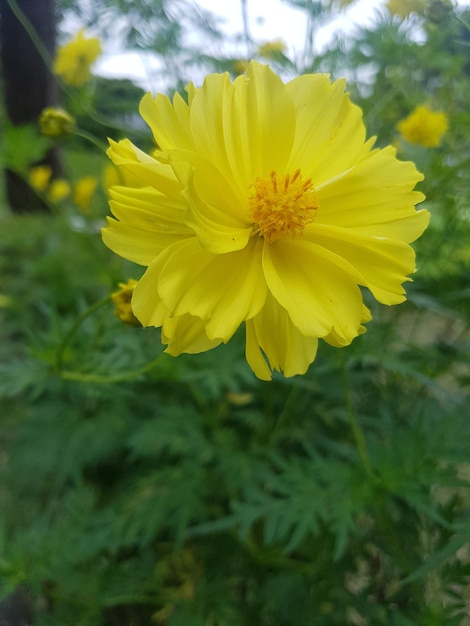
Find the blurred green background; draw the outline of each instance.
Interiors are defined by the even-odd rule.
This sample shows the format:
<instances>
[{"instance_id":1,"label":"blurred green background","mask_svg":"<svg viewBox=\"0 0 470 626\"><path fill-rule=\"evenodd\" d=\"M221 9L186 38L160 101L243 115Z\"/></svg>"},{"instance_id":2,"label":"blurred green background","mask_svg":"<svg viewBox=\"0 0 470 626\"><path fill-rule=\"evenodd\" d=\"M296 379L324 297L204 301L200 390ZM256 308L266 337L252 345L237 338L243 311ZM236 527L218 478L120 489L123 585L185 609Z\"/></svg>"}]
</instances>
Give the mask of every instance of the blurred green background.
<instances>
[{"instance_id":1,"label":"blurred green background","mask_svg":"<svg viewBox=\"0 0 470 626\"><path fill-rule=\"evenodd\" d=\"M306 376L260 383L245 364L243 335L206 354L173 358L162 353L159 330L122 325L108 297L120 281L140 277L142 269L116 257L101 242L100 229L108 212L106 185L114 176L102 149L107 137L129 137L143 149L151 149L151 137L136 116L142 89L130 82L93 76L80 88L59 84L59 103L76 118L78 134L55 140L39 135L36 121L13 123L5 105L1 111L1 162L31 193L29 203L10 207L4 178L0 178L0 582L0 615L8 625L73 626L341 626L446 626L470 624L470 466L469 462L470 304L470 9L446 1L392 2L378 10L373 23L333 40L321 52L313 46L318 30L355 2L285 0L305 13L306 47L296 54L281 45L252 40L248 27L233 36L234 50L247 50L287 78L316 70L347 78L352 100L362 107L369 136L376 135L378 147L394 143L402 160L413 160L426 177L420 185L432 216L430 227L416 245L418 271L407 287L408 302L392 309L369 302L374 318L365 334L340 351L324 344ZM189 1L102 0L92 3L47 0L58 17L58 29L87 27L106 44L110 24L119 21L123 47L153 52L166 69L167 91L179 90L197 72L227 71L236 77L249 55L208 55L223 40L218 21ZM409 143L396 128L419 104L446 114L449 127L435 148ZM41 188L32 186L32 169L46 162L52 146L60 154L60 166ZM29 10L27 1L1 0L0 15L13 8L20 19ZM68 193L59 201L50 194L54 177L68 182ZM188 43L189 33L201 32L206 44ZM240 9L248 20L250 5L242 0ZM3 96L7 82L4 58Z\"/></svg>"}]
</instances>

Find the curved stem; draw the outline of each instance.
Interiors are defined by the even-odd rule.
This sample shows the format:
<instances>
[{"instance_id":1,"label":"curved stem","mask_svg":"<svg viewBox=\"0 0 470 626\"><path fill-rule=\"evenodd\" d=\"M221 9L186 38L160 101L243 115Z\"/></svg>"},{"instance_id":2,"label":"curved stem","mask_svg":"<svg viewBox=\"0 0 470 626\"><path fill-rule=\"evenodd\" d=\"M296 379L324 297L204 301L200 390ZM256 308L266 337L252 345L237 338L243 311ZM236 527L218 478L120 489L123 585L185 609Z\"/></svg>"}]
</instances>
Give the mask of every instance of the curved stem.
<instances>
[{"instance_id":1,"label":"curved stem","mask_svg":"<svg viewBox=\"0 0 470 626\"><path fill-rule=\"evenodd\" d=\"M460 23L470 32L470 25L463 19L454 12L453 15L454 18Z\"/></svg>"},{"instance_id":2,"label":"curved stem","mask_svg":"<svg viewBox=\"0 0 470 626\"><path fill-rule=\"evenodd\" d=\"M162 353L157 358L138 369L120 373L115 375L107 376L103 376L95 374L89 374L78 372L63 370L59 373L64 380L70 380L80 382L92 382L102 384L106 384L120 382L133 379L152 370L159 364L162 359Z\"/></svg>"},{"instance_id":3,"label":"curved stem","mask_svg":"<svg viewBox=\"0 0 470 626\"><path fill-rule=\"evenodd\" d=\"M9 7L17 19L22 25L28 35L33 43L46 66L50 68L52 61L49 52L38 35L36 31L16 1L17 0L6 0Z\"/></svg>"},{"instance_id":4,"label":"curved stem","mask_svg":"<svg viewBox=\"0 0 470 626\"><path fill-rule=\"evenodd\" d=\"M133 379L146 373L156 367L162 359L163 354L161 354L155 359L149 362L137 369L119 373L114 375L104 376L98 374L78 372L64 369L63 366L65 351L73 336L84 321L97 310L109 302L112 297L112 293L96 302L89 307L78 316L62 340L57 351L54 368L56 372L62 379L80 382L91 382L103 384L114 383Z\"/></svg>"},{"instance_id":5,"label":"curved stem","mask_svg":"<svg viewBox=\"0 0 470 626\"><path fill-rule=\"evenodd\" d=\"M63 373L63 364L65 351L71 339L84 320L92 314L98 309L109 302L111 299L111 293L89 307L78 316L69 330L63 338L56 353L55 366L55 370L61 377Z\"/></svg>"},{"instance_id":6,"label":"curved stem","mask_svg":"<svg viewBox=\"0 0 470 626\"><path fill-rule=\"evenodd\" d=\"M79 137L88 141L100 150L106 153L108 146L104 143L100 141L95 137L91 134L85 131L77 129L74 134Z\"/></svg>"}]
</instances>

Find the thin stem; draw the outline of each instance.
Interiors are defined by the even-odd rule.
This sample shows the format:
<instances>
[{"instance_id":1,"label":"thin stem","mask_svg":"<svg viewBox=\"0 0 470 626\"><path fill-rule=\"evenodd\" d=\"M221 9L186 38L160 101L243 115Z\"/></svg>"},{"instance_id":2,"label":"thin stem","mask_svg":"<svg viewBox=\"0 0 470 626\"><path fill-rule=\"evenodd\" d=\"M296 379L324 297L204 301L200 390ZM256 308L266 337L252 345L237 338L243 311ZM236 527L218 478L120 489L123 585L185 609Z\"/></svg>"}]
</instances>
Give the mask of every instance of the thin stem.
<instances>
[{"instance_id":1,"label":"thin stem","mask_svg":"<svg viewBox=\"0 0 470 626\"><path fill-rule=\"evenodd\" d=\"M458 15L454 12L453 15L455 19L459 22L470 32L470 25Z\"/></svg>"},{"instance_id":2,"label":"thin stem","mask_svg":"<svg viewBox=\"0 0 470 626\"><path fill-rule=\"evenodd\" d=\"M62 370L60 373L61 378L67 380L71 380L79 382L90 382L102 384L106 384L120 382L136 378L152 370L161 362L163 356L161 353L157 358L138 369L120 373L115 375L107 376L103 376L95 374L88 374L79 372L75 372L67 370Z\"/></svg>"},{"instance_id":3,"label":"thin stem","mask_svg":"<svg viewBox=\"0 0 470 626\"><path fill-rule=\"evenodd\" d=\"M353 404L351 391L345 363L343 358L342 363L342 378L344 395L348 420L356 445L363 467L366 473L370 478L374 479L374 475L368 453L365 438L359 423L355 409Z\"/></svg>"},{"instance_id":4,"label":"thin stem","mask_svg":"<svg viewBox=\"0 0 470 626\"><path fill-rule=\"evenodd\" d=\"M299 388L292 386L288 394L285 402L275 424L270 437L269 440L270 445L274 445L276 436L280 431L288 419L290 415L290 408L295 402L298 396Z\"/></svg>"},{"instance_id":5,"label":"thin stem","mask_svg":"<svg viewBox=\"0 0 470 626\"><path fill-rule=\"evenodd\" d=\"M244 38L246 43L248 59L251 59L253 55L252 40L249 28L249 22L248 11L247 0L241 0L241 4L243 25Z\"/></svg>"},{"instance_id":6,"label":"thin stem","mask_svg":"<svg viewBox=\"0 0 470 626\"><path fill-rule=\"evenodd\" d=\"M108 146L86 131L80 130L76 130L74 134L77 136L82 138L91 143L96 147L102 151L106 153Z\"/></svg>"},{"instance_id":7,"label":"thin stem","mask_svg":"<svg viewBox=\"0 0 470 626\"><path fill-rule=\"evenodd\" d=\"M63 375L63 364L65 351L71 339L82 323L87 318L98 309L108 303L111 299L111 293L109 295L96 302L80 314L76 319L66 335L64 336L56 354L55 367L56 372L61 376Z\"/></svg>"},{"instance_id":8,"label":"thin stem","mask_svg":"<svg viewBox=\"0 0 470 626\"><path fill-rule=\"evenodd\" d=\"M49 52L38 35L33 26L15 0L7 0L7 3L15 16L22 25L33 43L45 64L50 68L52 60Z\"/></svg>"},{"instance_id":9,"label":"thin stem","mask_svg":"<svg viewBox=\"0 0 470 626\"><path fill-rule=\"evenodd\" d=\"M64 356L66 349L75 333L84 321L97 310L108 303L112 297L112 293L94 303L78 316L67 333L63 338L56 353L55 368L56 373L64 380L70 380L80 382L91 382L103 384L114 383L133 379L142 375L156 367L162 359L163 354L161 354L155 359L136 369L109 376L103 376L98 374L77 372L63 369Z\"/></svg>"}]
</instances>

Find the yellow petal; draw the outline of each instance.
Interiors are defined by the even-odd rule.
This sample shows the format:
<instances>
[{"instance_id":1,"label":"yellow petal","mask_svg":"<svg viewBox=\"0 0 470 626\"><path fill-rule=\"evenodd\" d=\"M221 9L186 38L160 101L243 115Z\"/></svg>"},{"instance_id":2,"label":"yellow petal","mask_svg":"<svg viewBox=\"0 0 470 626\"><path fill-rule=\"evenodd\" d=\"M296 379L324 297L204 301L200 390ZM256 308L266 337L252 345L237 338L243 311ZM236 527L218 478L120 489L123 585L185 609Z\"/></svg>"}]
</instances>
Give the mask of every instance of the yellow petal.
<instances>
[{"instance_id":1,"label":"yellow petal","mask_svg":"<svg viewBox=\"0 0 470 626\"><path fill-rule=\"evenodd\" d=\"M412 163L399 161L395 157L395 150L391 147L374 152L342 177L336 179L316 189L320 207L316 216L316 224L326 224L355 229L362 234L397 239L410 243L420 236L428 224L429 218L427 211L416 211L414 207L425 198L422 193L413 191L414 185L423 178Z\"/></svg>"},{"instance_id":2,"label":"yellow petal","mask_svg":"<svg viewBox=\"0 0 470 626\"><path fill-rule=\"evenodd\" d=\"M344 93L345 85L344 78L331 84L328 75L322 74L298 76L286 86L296 110L296 120L295 139L288 168L291 172L300 167L305 178L312 178L315 187L346 170L367 155L371 147L371 142L365 143L365 130L362 120L362 111L350 102L348 95Z\"/></svg>"},{"instance_id":3,"label":"yellow petal","mask_svg":"<svg viewBox=\"0 0 470 626\"><path fill-rule=\"evenodd\" d=\"M198 318L186 314L175 318L167 318L164 323L162 329L162 343L169 344L165 351L173 356L176 356L182 353L197 354L211 349L223 342L219 339L208 339L205 329L204 321Z\"/></svg>"},{"instance_id":4,"label":"yellow petal","mask_svg":"<svg viewBox=\"0 0 470 626\"><path fill-rule=\"evenodd\" d=\"M389 305L397 304L405 300L405 291L401 283L412 280L406 276L415 271L415 254L413 249L407 244L402 241L364 235L354 230L321 224L314 224L311 229L304 231L304 237L341 257L353 266L363 277L361 284L365 285L379 302Z\"/></svg>"},{"instance_id":5,"label":"yellow petal","mask_svg":"<svg viewBox=\"0 0 470 626\"><path fill-rule=\"evenodd\" d=\"M267 66L252 62L247 68L246 75L240 76L234 81L232 98L224 104L224 138L231 170L240 188L246 191L247 196L257 177L267 177L271 171L284 172L292 145L295 127L294 107L286 88L279 77Z\"/></svg>"},{"instance_id":6,"label":"yellow petal","mask_svg":"<svg viewBox=\"0 0 470 626\"><path fill-rule=\"evenodd\" d=\"M107 153L115 165L122 167L124 171L129 172L136 180L140 181L140 186L151 186L157 189L163 194L173 196L177 196L181 190L181 185L177 179L170 165L161 163L137 148L128 139L117 142L110 140L110 147Z\"/></svg>"},{"instance_id":7,"label":"yellow petal","mask_svg":"<svg viewBox=\"0 0 470 626\"><path fill-rule=\"evenodd\" d=\"M183 223L184 209L183 199L179 196L175 199L164 195L151 188L129 188L115 186L110 191L111 196L110 205L111 209L117 220L108 218L108 228L103 229L102 234L105 244L116 253L125 258L142 265L149 265L163 249L185 237L192 236L192 231Z\"/></svg>"},{"instance_id":8,"label":"yellow petal","mask_svg":"<svg viewBox=\"0 0 470 626\"><path fill-rule=\"evenodd\" d=\"M121 221L127 222L144 229L149 229L155 232L161 231L177 233L183 235L192 234L190 229L184 224L184 215L185 205L184 200L181 196L173 197L166 196L151 188L132 188L116 186L110 190L111 199L109 203L114 216Z\"/></svg>"},{"instance_id":9,"label":"yellow petal","mask_svg":"<svg viewBox=\"0 0 470 626\"><path fill-rule=\"evenodd\" d=\"M316 354L318 342L316 338L306 337L294 326L285 310L276 302L272 296L268 295L265 305L258 315L246 322L246 358L251 368L259 379L266 380L271 380L271 370L283 372L286 377L305 373Z\"/></svg>"},{"instance_id":10,"label":"yellow petal","mask_svg":"<svg viewBox=\"0 0 470 626\"><path fill-rule=\"evenodd\" d=\"M142 323L153 316L154 300L159 297L168 309L171 318L187 314L204 319L208 338L228 341L242 322L257 314L262 307L266 296L266 285L262 275L261 260L261 242L255 239L243 250L222 255L214 255L201 248L196 238L189 238L175 244L161 253L148 269L136 288L135 297L135 314ZM147 289L149 299L146 303L144 293Z\"/></svg>"},{"instance_id":11,"label":"yellow petal","mask_svg":"<svg viewBox=\"0 0 470 626\"><path fill-rule=\"evenodd\" d=\"M156 233L148 229L143 229L126 223L120 222L111 218L107 218L108 226L102 229L102 236L104 244L118 255L135 263L146 266L151 263L166 245L173 243L175 239L179 240L180 238L173 235L166 237L163 235L156 236Z\"/></svg>"},{"instance_id":12,"label":"yellow petal","mask_svg":"<svg viewBox=\"0 0 470 626\"><path fill-rule=\"evenodd\" d=\"M246 246L252 232L252 226L247 219L246 210L244 216L236 198L231 196L229 188L214 170L211 177L208 176L210 169L197 168L189 179L187 188L184 193L188 203L188 208L186 214L186 223L195 231L203 248L213 253L222 254L242 249Z\"/></svg>"},{"instance_id":13,"label":"yellow petal","mask_svg":"<svg viewBox=\"0 0 470 626\"><path fill-rule=\"evenodd\" d=\"M225 144L224 119L224 110L233 97L234 86L230 81L228 74L213 74L206 77L202 86L195 94L191 104L190 119L192 133L194 137L195 151L198 157L202 157L217 166L219 170L229 181L234 179Z\"/></svg>"},{"instance_id":14,"label":"yellow petal","mask_svg":"<svg viewBox=\"0 0 470 626\"><path fill-rule=\"evenodd\" d=\"M160 149L165 150L177 147L181 149L185 149L194 150L194 144L191 133L189 107L178 93L174 95L173 104L166 95L158 94L154 99L149 92L142 98L139 109L140 114L150 127L154 138Z\"/></svg>"},{"instance_id":15,"label":"yellow petal","mask_svg":"<svg viewBox=\"0 0 470 626\"><path fill-rule=\"evenodd\" d=\"M268 288L280 305L287 310L290 318L301 334L312 337L324 337L333 331L342 338L345 345L349 343L357 336L362 316L362 297L357 284L361 279L361 275L342 259L323 248L304 241L283 239L264 245L263 266Z\"/></svg>"},{"instance_id":16,"label":"yellow petal","mask_svg":"<svg viewBox=\"0 0 470 626\"><path fill-rule=\"evenodd\" d=\"M343 347L348 344L344 344L344 339L333 330L330 334L322 338L325 342L334 347ZM363 312L361 322L362 322L358 329L358 336L366 332L366 326L362 325L372 320L372 316L370 310L363 304Z\"/></svg>"}]
</instances>

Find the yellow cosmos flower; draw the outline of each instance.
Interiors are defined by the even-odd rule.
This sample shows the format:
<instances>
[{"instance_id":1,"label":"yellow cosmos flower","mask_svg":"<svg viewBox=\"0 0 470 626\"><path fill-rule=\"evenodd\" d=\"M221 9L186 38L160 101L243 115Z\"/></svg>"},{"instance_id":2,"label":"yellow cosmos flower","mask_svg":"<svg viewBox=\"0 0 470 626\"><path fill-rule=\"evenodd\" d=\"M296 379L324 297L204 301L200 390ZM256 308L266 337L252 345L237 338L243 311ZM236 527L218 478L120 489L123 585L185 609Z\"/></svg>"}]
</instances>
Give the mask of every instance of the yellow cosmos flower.
<instances>
[{"instance_id":1,"label":"yellow cosmos flower","mask_svg":"<svg viewBox=\"0 0 470 626\"><path fill-rule=\"evenodd\" d=\"M91 176L87 176L77 181L75 185L73 199L74 202L84 214L89 212L91 200L95 192L98 183L97 179Z\"/></svg>"},{"instance_id":2,"label":"yellow cosmos flower","mask_svg":"<svg viewBox=\"0 0 470 626\"><path fill-rule=\"evenodd\" d=\"M406 118L397 124L397 128L403 138L410 143L417 144L426 147L437 147L441 144L442 138L448 128L448 117L444 112L434 111L423 105L420 105Z\"/></svg>"},{"instance_id":3,"label":"yellow cosmos flower","mask_svg":"<svg viewBox=\"0 0 470 626\"><path fill-rule=\"evenodd\" d=\"M409 16L413 12L420 14L424 12L426 5L426 0L388 0L387 7L390 13L399 17L403 19Z\"/></svg>"},{"instance_id":4,"label":"yellow cosmos flower","mask_svg":"<svg viewBox=\"0 0 470 626\"><path fill-rule=\"evenodd\" d=\"M70 195L70 186L67 180L59 178L52 180L48 190L48 198L51 202L56 203L60 202L66 198Z\"/></svg>"},{"instance_id":5,"label":"yellow cosmos flower","mask_svg":"<svg viewBox=\"0 0 470 626\"><path fill-rule=\"evenodd\" d=\"M238 75L243 74L246 70L248 66L249 62L246 60L239 59L233 62L233 72Z\"/></svg>"},{"instance_id":6,"label":"yellow cosmos flower","mask_svg":"<svg viewBox=\"0 0 470 626\"><path fill-rule=\"evenodd\" d=\"M280 39L269 41L264 43L258 47L258 52L259 56L270 59L271 58L277 58L286 51L286 46L285 42Z\"/></svg>"},{"instance_id":7,"label":"yellow cosmos flower","mask_svg":"<svg viewBox=\"0 0 470 626\"><path fill-rule=\"evenodd\" d=\"M29 180L30 184L36 191L43 192L47 189L50 179L52 175L52 169L48 166L43 166L39 165L31 168L29 172Z\"/></svg>"},{"instance_id":8,"label":"yellow cosmos flower","mask_svg":"<svg viewBox=\"0 0 470 626\"><path fill-rule=\"evenodd\" d=\"M132 310L131 301L133 292L136 285L137 281L133 279L129 279L126 283L119 283L119 289L111 295L113 301L115 306L115 313L123 323L131 325L140 325L140 323L134 315Z\"/></svg>"},{"instance_id":9,"label":"yellow cosmos flower","mask_svg":"<svg viewBox=\"0 0 470 626\"><path fill-rule=\"evenodd\" d=\"M327 75L303 75L286 84L268 67L251 61L246 73L231 82L228 74L207 76L202 87L188 86L188 104L177 93L171 102L165 95L144 96L139 111L150 126L159 149L148 155L126 140L111 143L109 154L115 165L141 179L139 186L117 186L110 189L112 217L102 235L106 246L123 257L148 268L135 287L132 302L133 312L143 325L162 327L162 339L171 355L202 352L229 340L243 322L246 327L246 357L257 377L269 380L274 369L288 376L304 373L315 357L319 337L335 347L346 346L359 334L372 316L363 303L360 285L369 289L377 300L390 306L406 300L402 284L415 269L415 255L409 244L422 234L428 223L428 211L414 209L424 196L412 188L423 178L412 163L397 161L394 148L373 149L373 139L367 141L361 110L350 102L342 79L331 83Z\"/></svg>"},{"instance_id":10,"label":"yellow cosmos flower","mask_svg":"<svg viewBox=\"0 0 470 626\"><path fill-rule=\"evenodd\" d=\"M90 77L90 67L100 55L102 51L101 45L98 38L86 38L82 28L73 39L62 47L58 49L56 58L54 62L53 69L54 73L60 76L67 85L79 87L86 83Z\"/></svg>"}]
</instances>

